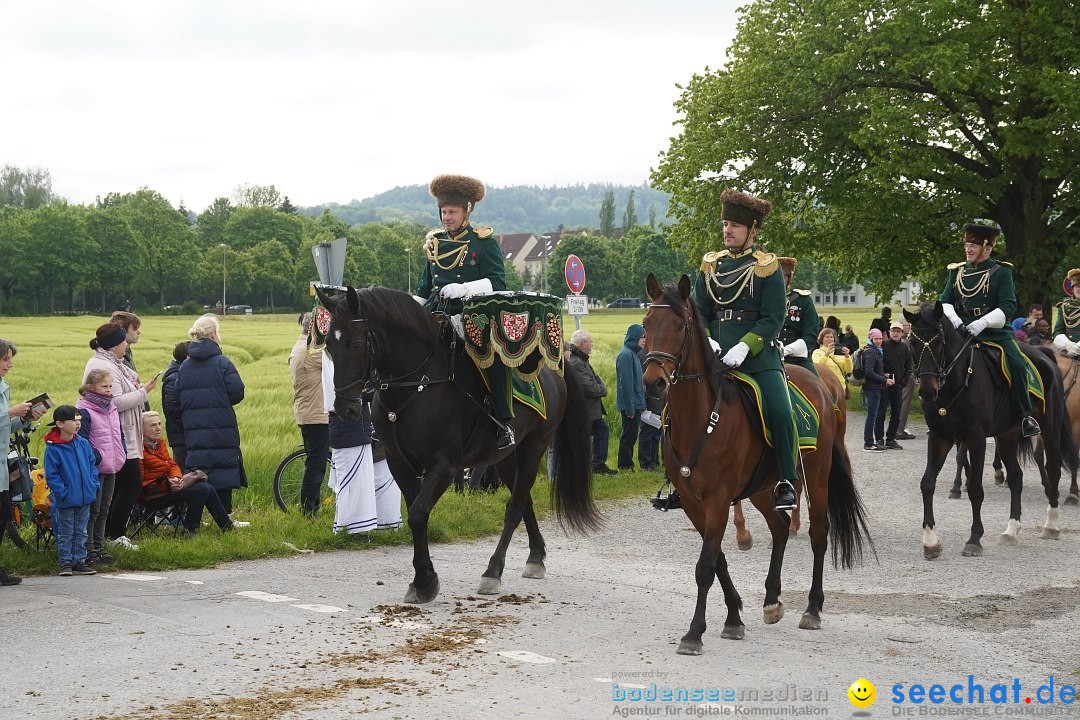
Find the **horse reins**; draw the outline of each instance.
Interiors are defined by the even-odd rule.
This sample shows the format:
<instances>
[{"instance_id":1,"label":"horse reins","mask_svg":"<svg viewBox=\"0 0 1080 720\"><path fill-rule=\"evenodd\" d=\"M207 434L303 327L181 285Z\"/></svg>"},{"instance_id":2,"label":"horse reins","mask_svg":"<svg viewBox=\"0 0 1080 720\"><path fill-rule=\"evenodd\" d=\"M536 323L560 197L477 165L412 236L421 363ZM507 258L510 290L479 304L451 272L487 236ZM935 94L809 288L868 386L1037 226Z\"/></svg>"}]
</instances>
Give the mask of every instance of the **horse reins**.
<instances>
[{"instance_id":1,"label":"horse reins","mask_svg":"<svg viewBox=\"0 0 1080 720\"><path fill-rule=\"evenodd\" d=\"M931 343L940 338L942 345L942 357L944 357L945 343L941 327L929 340L925 340L918 335L912 327L911 334L920 344L918 363L920 370L919 376L936 375L939 380L938 393L946 386L950 374L966 351L968 351L967 372L963 374L964 378L961 387L948 403L938 408L938 414L942 416L947 415L948 411L959 398L963 391L968 388L970 379L972 375L972 361L976 346L971 344L976 338L968 333L957 353L947 365L942 369L942 363L935 354ZM921 372L923 356L928 350L935 367L935 372Z\"/></svg>"}]
</instances>

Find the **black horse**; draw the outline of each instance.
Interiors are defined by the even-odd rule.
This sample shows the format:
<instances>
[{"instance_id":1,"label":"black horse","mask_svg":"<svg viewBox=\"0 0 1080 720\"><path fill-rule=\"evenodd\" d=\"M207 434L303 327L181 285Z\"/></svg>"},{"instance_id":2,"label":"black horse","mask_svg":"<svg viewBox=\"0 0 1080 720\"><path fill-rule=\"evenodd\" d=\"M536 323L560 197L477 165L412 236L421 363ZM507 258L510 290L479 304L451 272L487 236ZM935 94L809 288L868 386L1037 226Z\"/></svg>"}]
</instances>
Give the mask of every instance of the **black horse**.
<instances>
[{"instance_id":1,"label":"black horse","mask_svg":"<svg viewBox=\"0 0 1080 720\"><path fill-rule=\"evenodd\" d=\"M996 447L1006 468L1011 498L1008 526L1000 538L1006 543L1017 543L1020 527L1022 480L1021 461L1033 457L1033 440L1019 436L1020 415L1010 403L1009 392L999 369L1000 361L975 339L944 321L941 302L915 313L903 311L912 326L911 339L924 415L930 429L927 462L920 486L923 499L923 549L926 559L938 558L942 549L935 527L933 500L937 477L953 445L960 442L967 450L969 463L967 489L973 516L970 536L961 554L968 556L981 556L983 529L981 507L984 496L982 481L987 437L996 437ZM1039 349L1021 344L1022 351L1031 359L1042 379L1046 402L1033 413L1041 426L1047 469L1042 481L1049 504L1042 537L1058 537L1060 516L1058 487L1063 463L1076 464L1064 411L1064 396L1060 373L1051 357Z\"/></svg>"},{"instance_id":2,"label":"black horse","mask_svg":"<svg viewBox=\"0 0 1080 720\"><path fill-rule=\"evenodd\" d=\"M360 417L362 390L376 389L372 410L373 427L386 449L388 465L406 500L413 539L415 575L404 602L425 603L436 598L440 586L430 558L427 535L429 515L436 502L465 467L492 465L510 490L501 538L480 581L479 594L499 594L507 547L518 524L524 519L531 550L523 575L532 578L545 577L545 547L533 509L531 492L542 456L552 442L556 459L551 488L554 509L564 525L583 532L597 527L601 520L592 499L590 433L584 396L569 372L563 377L546 367L538 374L546 404L547 420L518 402L515 409L516 446L498 451L494 422L486 406L483 378L448 322L437 319L405 293L381 287L348 288L343 295L318 294L333 318L327 337L327 349L335 365L336 414L351 421Z\"/></svg>"}]
</instances>

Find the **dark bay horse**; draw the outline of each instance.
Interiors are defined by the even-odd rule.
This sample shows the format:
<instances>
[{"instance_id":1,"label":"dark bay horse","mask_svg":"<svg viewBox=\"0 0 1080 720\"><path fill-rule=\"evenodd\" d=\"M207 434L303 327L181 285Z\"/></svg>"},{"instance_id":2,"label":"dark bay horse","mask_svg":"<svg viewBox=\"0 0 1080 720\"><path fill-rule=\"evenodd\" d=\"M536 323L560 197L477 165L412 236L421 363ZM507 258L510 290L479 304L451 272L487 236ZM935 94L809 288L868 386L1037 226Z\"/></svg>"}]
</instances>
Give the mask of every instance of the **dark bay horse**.
<instances>
[{"instance_id":1,"label":"dark bay horse","mask_svg":"<svg viewBox=\"0 0 1080 720\"><path fill-rule=\"evenodd\" d=\"M1006 481L1010 490L1010 518L1000 540L1005 543L1017 543L1020 529L1022 480L1021 461L1033 457L1033 440L1019 436L1020 415L1012 406L1000 370L993 367L999 360L980 348L980 343L943 320L941 302L915 313L904 309L904 316L912 324L911 343L924 415L930 429L927 462L920 484L923 500L923 550L926 560L938 557L943 549L937 533L932 503L937 477L952 446L960 442L967 450L969 469L967 490L972 509L971 533L961 553L966 556L982 555L981 537L985 534L980 511L984 495L982 481L987 437L995 437L997 450L1006 469ZM1059 535L1060 512L1058 487L1063 462L1075 466L1075 451L1066 421L1061 375L1047 352L1020 342L1021 351L1031 359L1042 379L1045 392L1045 408L1036 401L1034 414L1042 429L1041 439L1046 456L1043 486L1049 502L1042 537L1055 538Z\"/></svg>"},{"instance_id":2,"label":"dark bay horse","mask_svg":"<svg viewBox=\"0 0 1080 720\"><path fill-rule=\"evenodd\" d=\"M361 394L367 387L376 389L372 407L372 423L386 450L389 467L406 500L414 548L414 578L405 596L405 603L426 603L438 596L439 584L428 550L428 522L433 506L465 467L494 466L501 480L510 490L501 537L480 582L479 594L499 594L507 547L518 524L524 519L530 550L523 577L544 578L546 550L530 497L541 458L553 441L556 460L551 486L553 507L563 525L582 532L598 527L601 519L592 499L590 431L584 396L569 372L563 378L545 366L539 376L546 404L547 419L515 400L516 445L499 452L493 422L484 404L485 392L482 377L448 322L438 320L405 293L381 287L349 288L341 296L318 295L333 317L326 344L335 367L336 413L349 421L361 417Z\"/></svg>"},{"instance_id":3,"label":"dark bay horse","mask_svg":"<svg viewBox=\"0 0 1080 720\"><path fill-rule=\"evenodd\" d=\"M661 287L651 273L645 286L652 303L643 321L646 329L645 383L647 392L657 396L667 392L667 430L662 453L666 469L680 493L682 507L701 536L703 545L694 571L698 590L694 617L677 650L681 654L701 654L707 596L715 576L722 584L727 612L722 638L741 639L746 631L739 615L743 603L731 580L721 546L731 505L759 472L765 481L750 499L766 519L773 541L763 611L765 623L776 623L782 618L781 569L788 536L788 516L772 509L772 493L778 465L759 428L751 423L735 379L715 356L705 336L701 320L690 297L690 279L684 275L677 286ZM821 413L817 450L804 454L800 474L809 499L810 535L814 558L809 602L799 627L819 630L823 601L823 568L828 541L832 540L834 562L850 568L861 559L864 542L871 545L862 504L852 479L850 464L837 425L832 396L818 378L801 367L791 367L791 377Z\"/></svg>"}]
</instances>

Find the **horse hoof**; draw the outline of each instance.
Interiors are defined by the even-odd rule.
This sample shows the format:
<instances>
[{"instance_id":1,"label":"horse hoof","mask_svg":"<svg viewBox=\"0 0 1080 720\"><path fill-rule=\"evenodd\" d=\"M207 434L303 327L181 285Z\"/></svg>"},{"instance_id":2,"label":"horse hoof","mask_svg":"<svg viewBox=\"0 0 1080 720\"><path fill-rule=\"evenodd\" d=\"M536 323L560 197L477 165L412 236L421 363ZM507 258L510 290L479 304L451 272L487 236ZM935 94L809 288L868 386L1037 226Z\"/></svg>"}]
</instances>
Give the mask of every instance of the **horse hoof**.
<instances>
[{"instance_id":1,"label":"horse hoof","mask_svg":"<svg viewBox=\"0 0 1080 720\"><path fill-rule=\"evenodd\" d=\"M413 582L410 584L404 598L404 602L408 604L424 604L432 601L437 597L440 588L437 575L432 582L426 587L418 590Z\"/></svg>"},{"instance_id":2,"label":"horse hoof","mask_svg":"<svg viewBox=\"0 0 1080 720\"><path fill-rule=\"evenodd\" d=\"M933 560L940 556L942 551L942 544L938 544L934 546L923 546L924 556L925 560Z\"/></svg>"},{"instance_id":3,"label":"horse hoof","mask_svg":"<svg viewBox=\"0 0 1080 720\"><path fill-rule=\"evenodd\" d=\"M752 538L749 538L745 541L741 540L738 541L738 549L741 551L749 551L753 546L753 542Z\"/></svg>"},{"instance_id":4,"label":"horse hoof","mask_svg":"<svg viewBox=\"0 0 1080 720\"><path fill-rule=\"evenodd\" d=\"M763 619L766 624L774 624L780 621L784 615L784 608L782 603L778 603L771 606L765 606L763 609Z\"/></svg>"},{"instance_id":5,"label":"horse hoof","mask_svg":"<svg viewBox=\"0 0 1080 720\"><path fill-rule=\"evenodd\" d=\"M810 630L821 630L821 618L808 612L805 612L802 617L799 624L799 629Z\"/></svg>"},{"instance_id":6,"label":"horse hoof","mask_svg":"<svg viewBox=\"0 0 1080 720\"><path fill-rule=\"evenodd\" d=\"M962 551L962 556L967 557L981 557L983 553L983 547L979 544L971 543L967 543Z\"/></svg>"},{"instance_id":7,"label":"horse hoof","mask_svg":"<svg viewBox=\"0 0 1080 720\"><path fill-rule=\"evenodd\" d=\"M1019 545L1019 539L1015 536L1011 535L1007 533L1002 533L1000 536L1000 543L1004 545Z\"/></svg>"},{"instance_id":8,"label":"horse hoof","mask_svg":"<svg viewBox=\"0 0 1080 720\"><path fill-rule=\"evenodd\" d=\"M1065 497L1064 501L1063 501L1065 505L1080 505L1080 497L1076 494L1070 493Z\"/></svg>"},{"instance_id":9,"label":"horse hoof","mask_svg":"<svg viewBox=\"0 0 1080 720\"><path fill-rule=\"evenodd\" d=\"M483 595L498 595L501 591L501 579L497 578L491 578L486 576L481 578L477 593Z\"/></svg>"},{"instance_id":10,"label":"horse hoof","mask_svg":"<svg viewBox=\"0 0 1080 720\"><path fill-rule=\"evenodd\" d=\"M1059 539L1059 535L1060 533L1059 529L1053 528L1046 528L1044 527L1041 532L1040 537L1043 539L1050 539L1055 540Z\"/></svg>"},{"instance_id":11,"label":"horse hoof","mask_svg":"<svg viewBox=\"0 0 1080 720\"><path fill-rule=\"evenodd\" d=\"M677 650L677 654L684 655L698 656L702 654L703 648L703 644L700 640L694 641L682 640Z\"/></svg>"},{"instance_id":12,"label":"horse hoof","mask_svg":"<svg viewBox=\"0 0 1080 720\"><path fill-rule=\"evenodd\" d=\"M995 484L999 486L1004 485L1006 480L1005 475L1003 471L995 469L994 474L994 478Z\"/></svg>"},{"instance_id":13,"label":"horse hoof","mask_svg":"<svg viewBox=\"0 0 1080 720\"><path fill-rule=\"evenodd\" d=\"M721 639L738 640L743 640L745 637L745 626L741 624L739 625L725 625L721 634Z\"/></svg>"},{"instance_id":14,"label":"horse hoof","mask_svg":"<svg viewBox=\"0 0 1080 720\"><path fill-rule=\"evenodd\" d=\"M798 531L796 530L789 529L789 536L788 534L789 539L798 537Z\"/></svg>"},{"instance_id":15,"label":"horse hoof","mask_svg":"<svg viewBox=\"0 0 1080 720\"><path fill-rule=\"evenodd\" d=\"M544 579L546 576L546 568L543 563L531 562L527 562L521 577L533 579Z\"/></svg>"},{"instance_id":16,"label":"horse hoof","mask_svg":"<svg viewBox=\"0 0 1080 720\"><path fill-rule=\"evenodd\" d=\"M950 490L948 497L950 499L959 499L962 497L962 493L958 490Z\"/></svg>"}]
</instances>

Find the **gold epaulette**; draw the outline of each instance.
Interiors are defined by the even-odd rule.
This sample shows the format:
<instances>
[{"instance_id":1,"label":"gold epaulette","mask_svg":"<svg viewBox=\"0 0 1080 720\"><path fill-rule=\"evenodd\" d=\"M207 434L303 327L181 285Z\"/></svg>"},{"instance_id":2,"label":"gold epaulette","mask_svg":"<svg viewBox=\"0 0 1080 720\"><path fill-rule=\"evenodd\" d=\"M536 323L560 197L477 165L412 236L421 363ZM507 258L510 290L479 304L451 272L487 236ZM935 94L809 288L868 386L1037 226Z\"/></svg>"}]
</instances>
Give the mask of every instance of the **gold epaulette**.
<instances>
[{"instance_id":1,"label":"gold epaulette","mask_svg":"<svg viewBox=\"0 0 1080 720\"><path fill-rule=\"evenodd\" d=\"M493 232L493 228L489 227L485 227L483 228L474 228L474 231L478 238L485 239L492 236Z\"/></svg>"},{"instance_id":2,"label":"gold epaulette","mask_svg":"<svg viewBox=\"0 0 1080 720\"><path fill-rule=\"evenodd\" d=\"M755 275L763 278L772 275L779 267L779 262L777 256L771 253L760 251L754 251L753 256L756 261L756 266L754 270Z\"/></svg>"},{"instance_id":3,"label":"gold epaulette","mask_svg":"<svg viewBox=\"0 0 1080 720\"><path fill-rule=\"evenodd\" d=\"M792 289L793 292L803 296L809 296L811 295L811 291L802 289L796 289Z\"/></svg>"},{"instance_id":4,"label":"gold epaulette","mask_svg":"<svg viewBox=\"0 0 1080 720\"><path fill-rule=\"evenodd\" d=\"M947 269L951 271L960 269L965 265L964 261L959 262L951 263L947 265Z\"/></svg>"},{"instance_id":5,"label":"gold epaulette","mask_svg":"<svg viewBox=\"0 0 1080 720\"><path fill-rule=\"evenodd\" d=\"M722 251L712 251L708 252L704 255L699 269L703 272L712 272L716 262L729 253L726 249Z\"/></svg>"},{"instance_id":6,"label":"gold epaulette","mask_svg":"<svg viewBox=\"0 0 1080 720\"><path fill-rule=\"evenodd\" d=\"M999 265L1002 265L1010 268L1010 269L1014 268L1014 266L1011 262L1005 261L999 261L1001 260L997 261Z\"/></svg>"}]
</instances>

